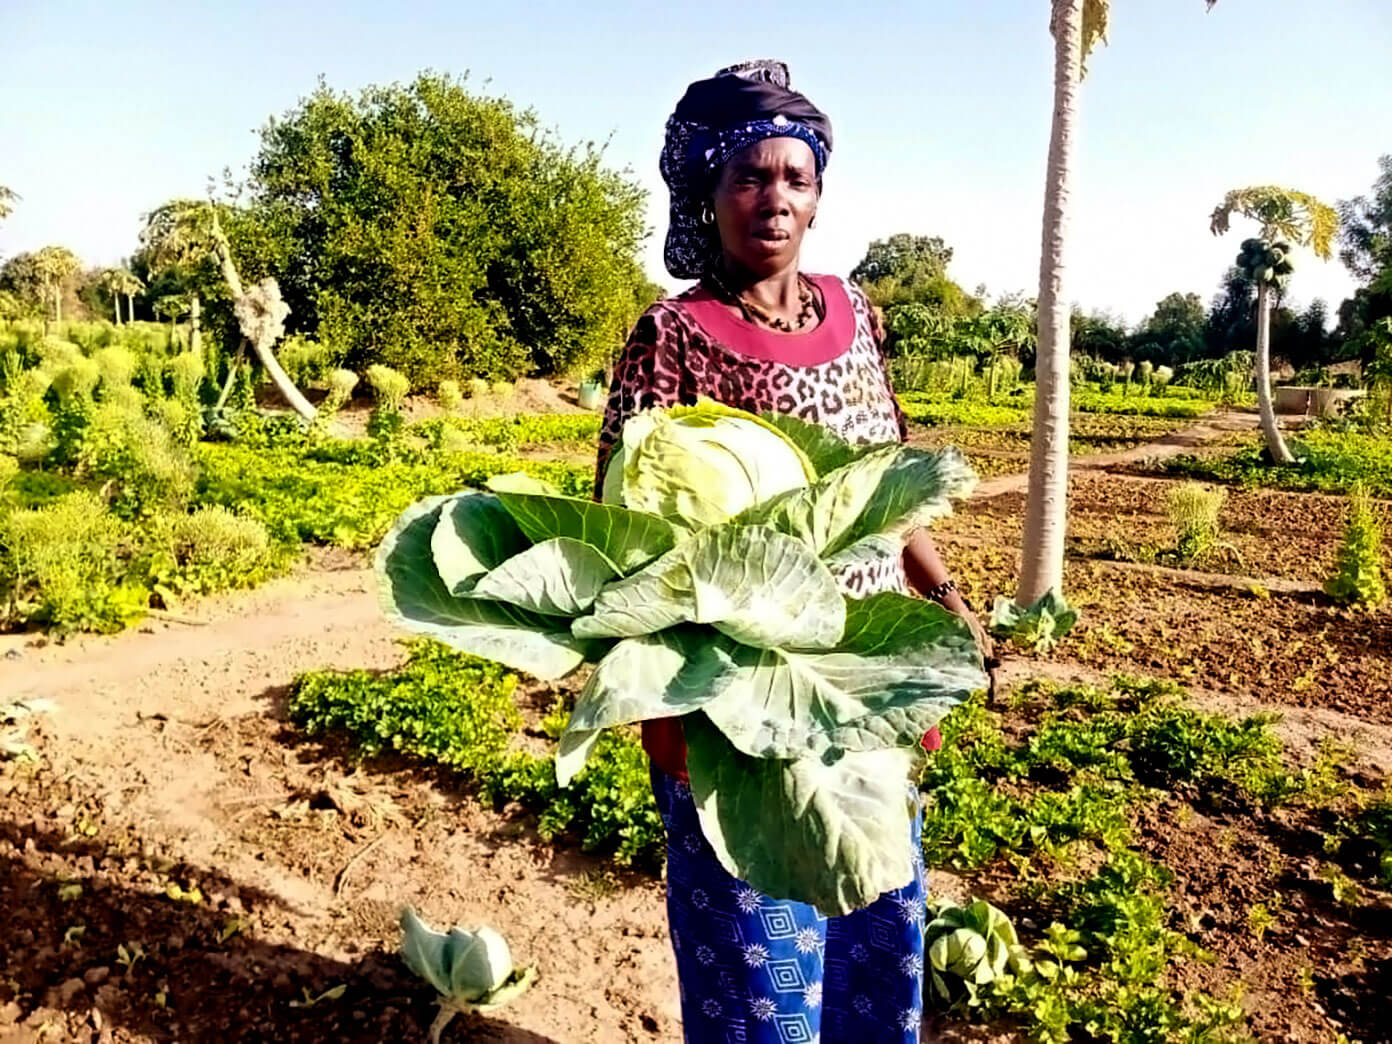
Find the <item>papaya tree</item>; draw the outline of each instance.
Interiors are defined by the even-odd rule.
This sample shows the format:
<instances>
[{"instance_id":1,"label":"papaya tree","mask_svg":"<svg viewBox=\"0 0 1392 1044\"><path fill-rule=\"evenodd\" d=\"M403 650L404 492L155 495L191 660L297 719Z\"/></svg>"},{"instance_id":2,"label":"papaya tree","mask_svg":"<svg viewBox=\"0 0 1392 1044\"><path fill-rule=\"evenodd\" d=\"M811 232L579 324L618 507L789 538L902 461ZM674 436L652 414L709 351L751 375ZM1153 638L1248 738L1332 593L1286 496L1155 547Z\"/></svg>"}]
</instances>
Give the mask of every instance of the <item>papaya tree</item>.
<instances>
[{"instance_id":1,"label":"papaya tree","mask_svg":"<svg viewBox=\"0 0 1392 1044\"><path fill-rule=\"evenodd\" d=\"M1054 41L1053 108L1044 200L1037 321L1036 388L1019 586L1013 605L1004 598L998 609L1017 615L1050 595L1061 600L1066 523L1070 389L1070 304L1066 290L1068 234L1072 197L1072 173L1081 82L1088 57L1099 42L1105 42L1110 13L1110 0L1051 0L1050 28ZM1217 0L1203 0L1210 10Z\"/></svg>"},{"instance_id":2,"label":"papaya tree","mask_svg":"<svg viewBox=\"0 0 1392 1044\"><path fill-rule=\"evenodd\" d=\"M232 256L230 244L213 205L203 201L180 199L169 202L148 215L140 238L156 260L163 259L166 264L187 264L209 256L215 261L227 285L242 338L218 404L224 403L248 344L286 402L306 420L314 420L317 411L285 372L274 355L273 346L284 331L284 322L289 313L275 280L269 278L249 289L244 287Z\"/></svg>"},{"instance_id":3,"label":"papaya tree","mask_svg":"<svg viewBox=\"0 0 1392 1044\"><path fill-rule=\"evenodd\" d=\"M1210 216L1210 230L1215 236L1227 233L1233 214L1256 221L1260 227L1257 237L1244 240L1236 264L1257 286L1256 319L1255 376L1261 426L1268 451L1273 463L1291 463L1294 459L1279 429L1272 397L1270 373L1270 314L1275 296L1285 289L1293 269L1293 246L1308 246L1320 259L1329 260L1339 225L1338 211L1305 193L1272 186L1256 186L1230 191Z\"/></svg>"}]
</instances>

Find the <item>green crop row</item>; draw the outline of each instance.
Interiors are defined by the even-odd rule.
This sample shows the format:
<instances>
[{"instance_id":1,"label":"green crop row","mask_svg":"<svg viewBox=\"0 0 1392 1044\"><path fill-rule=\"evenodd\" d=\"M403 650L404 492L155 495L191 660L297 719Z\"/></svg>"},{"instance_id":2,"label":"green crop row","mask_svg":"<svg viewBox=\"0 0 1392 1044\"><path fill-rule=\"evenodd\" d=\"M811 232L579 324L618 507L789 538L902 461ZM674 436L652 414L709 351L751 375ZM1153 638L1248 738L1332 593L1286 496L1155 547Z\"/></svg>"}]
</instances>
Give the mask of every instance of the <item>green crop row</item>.
<instances>
[{"instance_id":1,"label":"green crop row","mask_svg":"<svg viewBox=\"0 0 1392 1044\"><path fill-rule=\"evenodd\" d=\"M601 739L585 770L566 788L557 786L553 758L522 750L513 739L524 723L512 697L517 680L497 665L449 651L435 642L413 641L408 663L387 675L366 671L317 671L298 677L290 704L291 718L311 735L346 734L366 756L391 750L448 766L472 781L486 801L517 801L537 815L539 832L546 840L564 834L578 838L584 849L611 852L619 863L660 867L665 838L649 785L646 757L632 732L609 730ZM564 726L567 712L559 705L541 726L553 741Z\"/></svg>"}]
</instances>

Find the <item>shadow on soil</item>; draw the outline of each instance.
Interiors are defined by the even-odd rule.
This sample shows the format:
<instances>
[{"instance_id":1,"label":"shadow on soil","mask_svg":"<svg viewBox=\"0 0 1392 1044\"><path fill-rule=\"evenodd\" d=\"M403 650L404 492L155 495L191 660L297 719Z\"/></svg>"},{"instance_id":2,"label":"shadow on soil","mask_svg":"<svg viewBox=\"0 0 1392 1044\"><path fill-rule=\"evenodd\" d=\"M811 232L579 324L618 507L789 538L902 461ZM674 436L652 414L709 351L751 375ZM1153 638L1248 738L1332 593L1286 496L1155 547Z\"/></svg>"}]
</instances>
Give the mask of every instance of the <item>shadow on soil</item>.
<instances>
[{"instance_id":1,"label":"shadow on soil","mask_svg":"<svg viewBox=\"0 0 1392 1044\"><path fill-rule=\"evenodd\" d=\"M64 1040L209 1040L258 1042L423 1041L434 1017L433 992L419 983L393 954L374 950L352 960L331 959L292 945L258 941L257 923L277 923L285 907L279 898L241 886L211 868L161 863L138 854L113 856L105 844L68 837L33 822L0 822L0 908L7 912L0 945L0 1038L20 1041L45 1039L41 1026L50 1024ZM550 1044L549 1039L495 1020L475 1016L454 1022L444 1039ZM200 891L200 901L171 898L161 889L165 882Z\"/></svg>"}]
</instances>

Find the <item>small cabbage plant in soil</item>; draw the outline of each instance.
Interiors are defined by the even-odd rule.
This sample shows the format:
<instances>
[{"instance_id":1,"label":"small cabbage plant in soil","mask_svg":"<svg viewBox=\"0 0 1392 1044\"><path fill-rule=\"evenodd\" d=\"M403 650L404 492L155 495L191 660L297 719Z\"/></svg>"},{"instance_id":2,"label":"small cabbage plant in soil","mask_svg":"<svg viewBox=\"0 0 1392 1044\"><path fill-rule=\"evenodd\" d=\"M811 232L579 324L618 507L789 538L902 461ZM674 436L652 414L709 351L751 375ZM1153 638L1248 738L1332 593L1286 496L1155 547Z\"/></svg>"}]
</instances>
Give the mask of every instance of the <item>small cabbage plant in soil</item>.
<instances>
[{"instance_id":1,"label":"small cabbage plant in soil","mask_svg":"<svg viewBox=\"0 0 1392 1044\"><path fill-rule=\"evenodd\" d=\"M703 832L726 870L769 895L808 902L830 916L859 908L913 878L909 829L917 798L911 782L921 765L920 739L956 704L986 683L979 651L965 622L934 603L890 591L859 599L844 596L835 578L849 568L895 568L905 532L950 511L949 498L967 495L975 477L957 449L925 451L894 444L855 447L819 427L782 415L754 415L706 402L640 413L627 424L604 477L602 504L572 497L525 475L498 476L483 490L430 498L404 512L376 556L384 608L401 626L544 679L556 679L587 663L595 666L560 740L555 771L563 786L579 772L603 729L643 720L680 717L686 738L690 781Z\"/></svg>"},{"instance_id":2,"label":"small cabbage plant in soil","mask_svg":"<svg viewBox=\"0 0 1392 1044\"><path fill-rule=\"evenodd\" d=\"M514 1000L529 988L536 975L535 968L514 969L509 947L503 937L492 928L484 926L472 931L456 927L445 933L434 931L408 906L401 915L403 960L412 971L435 987L440 996L438 1002L440 1011L430 1030L431 1044L437 1044L445 1028L455 1015L476 1012L487 1014Z\"/></svg>"},{"instance_id":3,"label":"small cabbage plant in soil","mask_svg":"<svg viewBox=\"0 0 1392 1044\"><path fill-rule=\"evenodd\" d=\"M1007 597L998 597L991 613L989 626L994 637L1008 640L1018 648L1043 653L1050 651L1075 625L1079 615L1076 609L1069 606L1057 591L1051 590L1030 607L1023 607Z\"/></svg>"}]
</instances>

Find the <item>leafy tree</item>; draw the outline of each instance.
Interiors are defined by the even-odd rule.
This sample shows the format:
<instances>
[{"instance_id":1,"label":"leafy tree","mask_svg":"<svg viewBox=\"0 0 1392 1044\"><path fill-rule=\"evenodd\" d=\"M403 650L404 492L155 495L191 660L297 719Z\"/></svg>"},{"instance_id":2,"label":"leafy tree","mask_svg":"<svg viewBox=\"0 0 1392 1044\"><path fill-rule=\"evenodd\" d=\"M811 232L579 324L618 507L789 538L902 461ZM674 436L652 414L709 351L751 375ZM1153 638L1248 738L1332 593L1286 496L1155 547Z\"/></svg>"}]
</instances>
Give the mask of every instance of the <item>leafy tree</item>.
<instances>
[{"instance_id":1,"label":"leafy tree","mask_svg":"<svg viewBox=\"0 0 1392 1044\"><path fill-rule=\"evenodd\" d=\"M1084 313L1076 307L1072 312L1070 321L1071 331L1071 354L1092 356L1111 362L1121 362L1129 353L1129 339L1125 325L1119 320L1103 312Z\"/></svg>"},{"instance_id":2,"label":"leafy tree","mask_svg":"<svg viewBox=\"0 0 1392 1044\"><path fill-rule=\"evenodd\" d=\"M1230 191L1211 214L1210 227L1215 236L1227 232L1233 213L1259 222L1260 237L1244 241L1237 263L1257 284L1256 333L1256 377L1259 411L1268 452L1276 463L1292 463L1294 459L1283 439L1275 415L1270 386L1270 322L1273 291L1284 290L1292 270L1291 243L1309 246L1319 258L1329 259L1339 227L1338 212L1306 193L1272 186L1258 186Z\"/></svg>"},{"instance_id":3,"label":"leafy tree","mask_svg":"<svg viewBox=\"0 0 1392 1044\"><path fill-rule=\"evenodd\" d=\"M45 287L36 263L36 254L32 252L22 252L7 259L0 269L0 288L11 294L23 305L37 313L43 309L47 303Z\"/></svg>"},{"instance_id":4,"label":"leafy tree","mask_svg":"<svg viewBox=\"0 0 1392 1044\"><path fill-rule=\"evenodd\" d=\"M8 217L13 211L14 205L21 197L12 190L5 186L0 185L0 220Z\"/></svg>"},{"instance_id":5,"label":"leafy tree","mask_svg":"<svg viewBox=\"0 0 1392 1044\"><path fill-rule=\"evenodd\" d=\"M645 283L636 257L645 234L643 190L628 176L602 167L603 150L592 144L567 150L552 140L531 111L519 111L506 100L472 94L452 78L424 72L410 84L368 88L355 98L320 86L287 115L267 123L244 190L247 207L227 224L240 253L279 281L296 328L334 346L354 369L381 362L403 372L417 385L465 375L510 376L527 371L552 372L596 368L609 358L637 314L635 286Z\"/></svg>"},{"instance_id":6,"label":"leafy tree","mask_svg":"<svg viewBox=\"0 0 1392 1044\"><path fill-rule=\"evenodd\" d=\"M851 272L850 279L860 285L877 283L888 278L894 278L906 283L916 276L939 276L945 273L954 252L941 237L918 236L907 233L898 233L884 240L873 240L862 259Z\"/></svg>"},{"instance_id":7,"label":"leafy tree","mask_svg":"<svg viewBox=\"0 0 1392 1044\"><path fill-rule=\"evenodd\" d=\"M1340 242L1340 258L1348 269L1363 285L1340 305L1336 338L1366 346L1370 342L1361 335L1380 319L1392 316L1392 153L1379 158L1379 174L1370 196L1360 196L1338 204L1341 221ZM1374 360L1364 352L1361 358L1366 365Z\"/></svg>"},{"instance_id":8,"label":"leafy tree","mask_svg":"<svg viewBox=\"0 0 1392 1044\"><path fill-rule=\"evenodd\" d=\"M1176 366L1193 360L1204 355L1206 314L1203 303L1197 294L1174 292L1157 302L1154 311L1138 327L1133 338L1133 356L1137 361L1148 360L1158 365Z\"/></svg>"},{"instance_id":9,"label":"leafy tree","mask_svg":"<svg viewBox=\"0 0 1392 1044\"><path fill-rule=\"evenodd\" d=\"M865 292L871 303L887 312L893 308L912 304L923 306L936 315L951 317L979 314L983 306L979 297L969 293L948 277L946 271L954 251L940 238L901 233L870 243L865 255L852 271L849 277Z\"/></svg>"},{"instance_id":10,"label":"leafy tree","mask_svg":"<svg viewBox=\"0 0 1392 1044\"><path fill-rule=\"evenodd\" d=\"M144 284L128 268L115 269L112 281L112 290L115 295L124 295L127 302L127 322L134 322L134 295L144 290ZM119 307L117 313L119 323Z\"/></svg>"},{"instance_id":11,"label":"leafy tree","mask_svg":"<svg viewBox=\"0 0 1392 1044\"><path fill-rule=\"evenodd\" d=\"M1361 196L1338 203L1340 222L1340 260L1361 283L1370 283L1392 267L1392 154L1380 156L1378 163L1380 172L1370 196Z\"/></svg>"}]
</instances>

